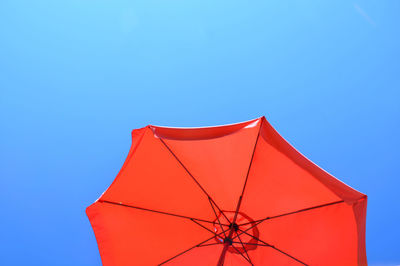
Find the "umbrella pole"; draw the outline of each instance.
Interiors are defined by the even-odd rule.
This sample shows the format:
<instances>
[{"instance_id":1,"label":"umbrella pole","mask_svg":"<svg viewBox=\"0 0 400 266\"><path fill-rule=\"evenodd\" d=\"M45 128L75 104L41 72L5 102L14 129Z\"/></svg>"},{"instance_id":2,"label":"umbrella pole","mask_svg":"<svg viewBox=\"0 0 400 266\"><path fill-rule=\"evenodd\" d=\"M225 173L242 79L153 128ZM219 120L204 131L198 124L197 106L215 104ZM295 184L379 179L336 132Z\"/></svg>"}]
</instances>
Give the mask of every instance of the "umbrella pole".
<instances>
[{"instance_id":1,"label":"umbrella pole","mask_svg":"<svg viewBox=\"0 0 400 266\"><path fill-rule=\"evenodd\" d=\"M224 240L224 247L220 257L217 265L220 266L222 266L224 263L225 256L228 249L231 244L232 246L232 236L235 229L234 225L236 221L238 213L238 211L242 198L242 196L240 196L239 201L239 203L237 207L233 221L230 226L229 234L228 235Z\"/></svg>"},{"instance_id":2,"label":"umbrella pole","mask_svg":"<svg viewBox=\"0 0 400 266\"><path fill-rule=\"evenodd\" d=\"M225 258L226 253L228 249L229 245L228 243L224 243L224 247L218 262L217 266L223 266Z\"/></svg>"}]
</instances>

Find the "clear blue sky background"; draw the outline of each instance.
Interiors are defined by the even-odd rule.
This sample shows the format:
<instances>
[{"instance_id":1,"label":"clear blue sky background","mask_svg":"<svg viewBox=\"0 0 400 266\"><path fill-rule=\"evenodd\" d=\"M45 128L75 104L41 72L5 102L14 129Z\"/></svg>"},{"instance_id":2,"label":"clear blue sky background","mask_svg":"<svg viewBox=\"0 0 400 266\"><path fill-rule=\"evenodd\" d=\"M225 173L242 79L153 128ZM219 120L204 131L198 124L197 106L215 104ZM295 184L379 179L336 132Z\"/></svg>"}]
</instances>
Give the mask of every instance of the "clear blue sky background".
<instances>
[{"instance_id":1,"label":"clear blue sky background","mask_svg":"<svg viewBox=\"0 0 400 266\"><path fill-rule=\"evenodd\" d=\"M369 196L367 224L367 254L371 265L400 265L399 148L400 116L400 2L395 0L325 1L275 0L270 1L206 0L177 0L109 1L99 0L37 1L1 0L0 5L0 193L0 265L101 265L94 234L84 211L110 184L119 170L129 150L131 130L149 124L176 126L202 126L238 122L264 115L283 136L310 159L345 182Z\"/></svg>"}]
</instances>

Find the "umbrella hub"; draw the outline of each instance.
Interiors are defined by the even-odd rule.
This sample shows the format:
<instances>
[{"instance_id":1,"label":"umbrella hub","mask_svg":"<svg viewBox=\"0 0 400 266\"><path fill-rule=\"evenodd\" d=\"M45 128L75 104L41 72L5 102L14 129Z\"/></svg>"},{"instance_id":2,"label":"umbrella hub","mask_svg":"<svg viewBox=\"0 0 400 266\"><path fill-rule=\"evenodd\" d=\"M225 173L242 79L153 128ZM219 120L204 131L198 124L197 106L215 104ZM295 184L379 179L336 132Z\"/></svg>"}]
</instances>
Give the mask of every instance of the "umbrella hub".
<instances>
[{"instance_id":1,"label":"umbrella hub","mask_svg":"<svg viewBox=\"0 0 400 266\"><path fill-rule=\"evenodd\" d=\"M228 237L224 239L224 243L228 243L229 246L233 244L233 242L232 238L228 238Z\"/></svg>"},{"instance_id":2,"label":"umbrella hub","mask_svg":"<svg viewBox=\"0 0 400 266\"><path fill-rule=\"evenodd\" d=\"M244 253L247 251L256 249L258 245L259 229L258 231L257 225L254 220L242 212L238 212L237 217L235 222L233 222L235 214L235 211L222 211L214 221L213 223L216 234L215 241L222 244L228 244L228 251L232 253Z\"/></svg>"},{"instance_id":3,"label":"umbrella hub","mask_svg":"<svg viewBox=\"0 0 400 266\"><path fill-rule=\"evenodd\" d=\"M235 232L239 230L239 227L237 223L232 223L229 225L230 226L228 227L232 229L232 227Z\"/></svg>"}]
</instances>

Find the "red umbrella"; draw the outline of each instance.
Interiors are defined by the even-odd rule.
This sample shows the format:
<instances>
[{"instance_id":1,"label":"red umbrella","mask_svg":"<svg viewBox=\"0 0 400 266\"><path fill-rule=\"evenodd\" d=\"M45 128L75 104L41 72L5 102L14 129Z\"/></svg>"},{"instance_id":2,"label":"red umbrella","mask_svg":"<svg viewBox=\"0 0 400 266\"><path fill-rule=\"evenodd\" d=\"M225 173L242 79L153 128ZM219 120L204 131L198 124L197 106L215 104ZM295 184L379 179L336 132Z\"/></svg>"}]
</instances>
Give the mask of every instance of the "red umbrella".
<instances>
[{"instance_id":1,"label":"red umbrella","mask_svg":"<svg viewBox=\"0 0 400 266\"><path fill-rule=\"evenodd\" d=\"M346 185L314 164L287 143L263 117L248 122L214 127L194 128L175 128L148 126L132 131L132 145L126 160L115 180L96 202L87 208L87 214L94 230L103 264L108 265L309 265L367 265L365 246L365 225L367 196Z\"/></svg>"}]
</instances>

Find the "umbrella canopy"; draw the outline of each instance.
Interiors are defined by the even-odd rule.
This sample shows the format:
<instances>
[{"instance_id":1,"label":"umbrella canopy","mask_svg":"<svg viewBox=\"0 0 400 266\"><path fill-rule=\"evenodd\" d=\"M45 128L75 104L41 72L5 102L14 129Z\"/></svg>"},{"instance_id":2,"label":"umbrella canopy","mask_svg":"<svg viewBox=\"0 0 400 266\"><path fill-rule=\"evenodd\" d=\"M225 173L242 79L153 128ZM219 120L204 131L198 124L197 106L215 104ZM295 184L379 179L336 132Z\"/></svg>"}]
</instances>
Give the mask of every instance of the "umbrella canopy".
<instances>
[{"instance_id":1,"label":"umbrella canopy","mask_svg":"<svg viewBox=\"0 0 400 266\"><path fill-rule=\"evenodd\" d=\"M148 126L132 131L132 146L121 170L111 185L94 204L90 205L86 211L95 233L103 265L301 265L367 265L365 246L365 225L367 197L343 183L314 164L296 150L278 134L265 118L261 118L241 123L214 127L194 128L175 128Z\"/></svg>"}]
</instances>

